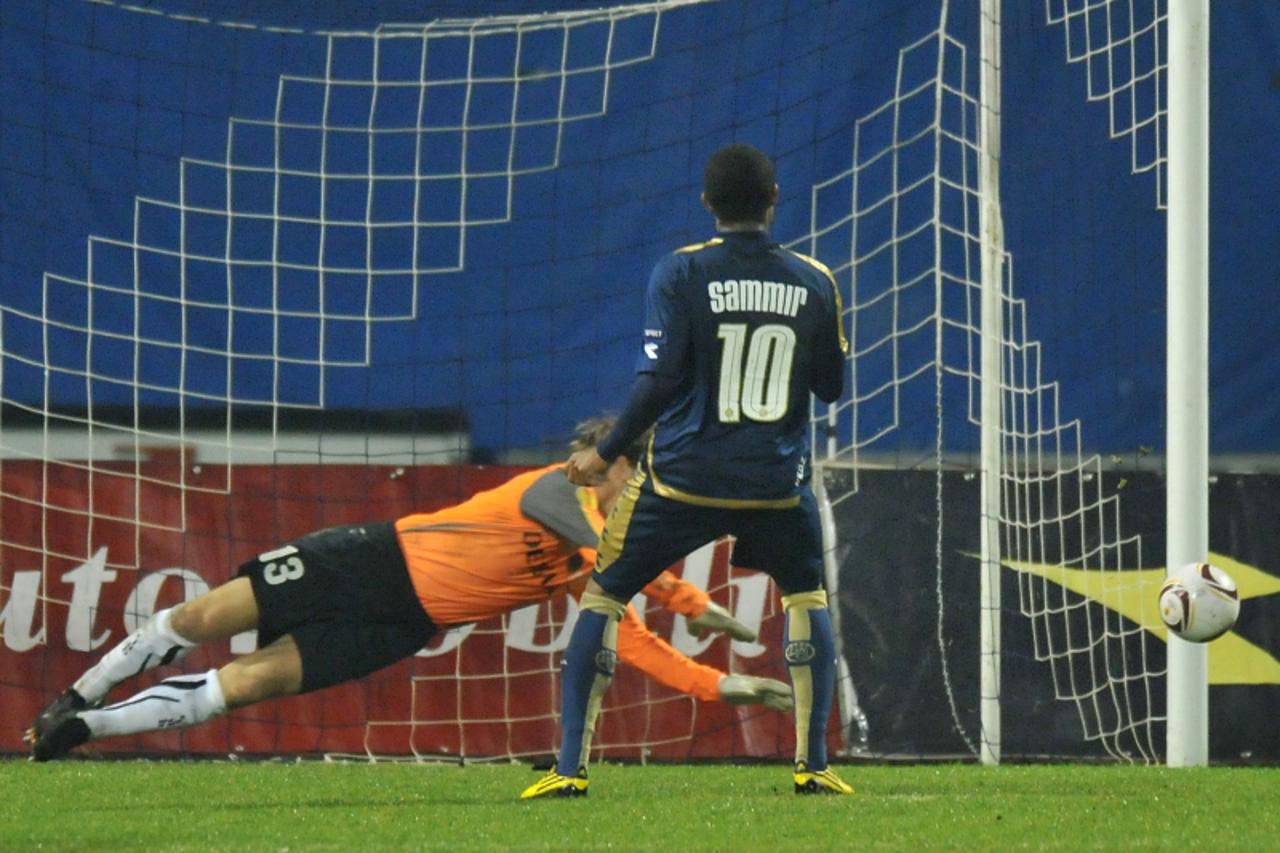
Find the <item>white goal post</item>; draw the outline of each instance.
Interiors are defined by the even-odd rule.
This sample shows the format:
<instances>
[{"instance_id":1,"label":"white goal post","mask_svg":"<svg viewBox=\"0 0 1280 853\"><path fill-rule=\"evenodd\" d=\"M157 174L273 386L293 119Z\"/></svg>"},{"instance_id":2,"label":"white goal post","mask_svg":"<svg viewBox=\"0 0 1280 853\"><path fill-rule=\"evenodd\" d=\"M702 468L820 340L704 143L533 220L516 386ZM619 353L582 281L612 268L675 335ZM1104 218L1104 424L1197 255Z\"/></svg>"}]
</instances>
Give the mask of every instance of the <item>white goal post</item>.
<instances>
[{"instance_id":1,"label":"white goal post","mask_svg":"<svg viewBox=\"0 0 1280 853\"><path fill-rule=\"evenodd\" d=\"M1209 550L1209 430L1208 384L1209 286L1209 0L1168 0L1168 99L1167 320L1167 499L1166 532L1167 569L1171 574L1184 564L1205 561ZM1206 646L1169 636L1166 761L1170 767L1202 766L1208 763L1208 663Z\"/></svg>"}]
</instances>

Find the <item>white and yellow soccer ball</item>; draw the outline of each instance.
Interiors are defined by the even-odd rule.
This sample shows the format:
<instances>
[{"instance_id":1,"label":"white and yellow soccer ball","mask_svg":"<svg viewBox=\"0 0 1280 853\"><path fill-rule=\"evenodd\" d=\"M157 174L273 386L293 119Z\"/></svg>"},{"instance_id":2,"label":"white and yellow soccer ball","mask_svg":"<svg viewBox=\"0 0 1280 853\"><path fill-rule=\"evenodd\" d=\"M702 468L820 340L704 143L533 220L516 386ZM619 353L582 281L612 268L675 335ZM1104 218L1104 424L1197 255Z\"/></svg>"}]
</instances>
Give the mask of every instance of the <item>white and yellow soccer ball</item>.
<instances>
[{"instance_id":1,"label":"white and yellow soccer ball","mask_svg":"<svg viewBox=\"0 0 1280 853\"><path fill-rule=\"evenodd\" d=\"M1235 582L1224 570L1207 563L1193 563L1183 567L1168 578L1160 590L1159 605L1162 621L1175 634L1185 640L1196 642L1208 642L1227 632L1237 622L1240 606L1239 593Z\"/></svg>"}]
</instances>

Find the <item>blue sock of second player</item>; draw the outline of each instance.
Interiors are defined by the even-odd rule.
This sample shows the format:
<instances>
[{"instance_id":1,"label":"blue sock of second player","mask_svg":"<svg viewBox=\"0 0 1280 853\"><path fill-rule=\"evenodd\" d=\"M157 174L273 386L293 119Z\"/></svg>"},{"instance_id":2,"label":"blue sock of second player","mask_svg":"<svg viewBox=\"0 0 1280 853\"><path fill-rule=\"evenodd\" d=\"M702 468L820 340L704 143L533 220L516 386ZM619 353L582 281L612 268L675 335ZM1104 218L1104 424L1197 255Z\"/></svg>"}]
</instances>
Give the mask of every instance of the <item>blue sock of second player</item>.
<instances>
[{"instance_id":1,"label":"blue sock of second player","mask_svg":"<svg viewBox=\"0 0 1280 853\"><path fill-rule=\"evenodd\" d=\"M597 679L600 675L597 662L604 647L604 635L610 619L606 614L584 609L580 614L562 661L562 724L563 740L556 771L563 776L575 776L581 766L585 766L590 740L589 726L595 719L588 721L591 701L597 689Z\"/></svg>"},{"instance_id":2,"label":"blue sock of second player","mask_svg":"<svg viewBox=\"0 0 1280 853\"><path fill-rule=\"evenodd\" d=\"M810 742L809 746L810 766L816 769L826 768L828 761L826 746L827 738L827 727L833 698L836 669L834 636L828 610L810 611L812 638L817 652L812 664L814 697L809 730Z\"/></svg>"}]
</instances>

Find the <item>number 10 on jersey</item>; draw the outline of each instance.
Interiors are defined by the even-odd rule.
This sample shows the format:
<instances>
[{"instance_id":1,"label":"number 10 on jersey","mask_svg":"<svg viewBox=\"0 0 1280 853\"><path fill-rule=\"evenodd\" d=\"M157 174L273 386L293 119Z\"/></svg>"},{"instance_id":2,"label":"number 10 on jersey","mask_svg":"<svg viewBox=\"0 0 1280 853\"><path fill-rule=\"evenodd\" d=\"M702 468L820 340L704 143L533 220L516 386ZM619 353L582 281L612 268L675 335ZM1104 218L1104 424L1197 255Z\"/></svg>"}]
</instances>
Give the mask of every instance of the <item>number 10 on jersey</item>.
<instances>
[{"instance_id":1,"label":"number 10 on jersey","mask_svg":"<svg viewBox=\"0 0 1280 853\"><path fill-rule=\"evenodd\" d=\"M723 323L718 326L717 334L722 343L718 400L719 418L722 423L738 423L743 417L756 422L775 422L784 417L788 407L792 364L796 341L795 331L788 326L777 324L764 324L750 333L747 323Z\"/></svg>"}]
</instances>

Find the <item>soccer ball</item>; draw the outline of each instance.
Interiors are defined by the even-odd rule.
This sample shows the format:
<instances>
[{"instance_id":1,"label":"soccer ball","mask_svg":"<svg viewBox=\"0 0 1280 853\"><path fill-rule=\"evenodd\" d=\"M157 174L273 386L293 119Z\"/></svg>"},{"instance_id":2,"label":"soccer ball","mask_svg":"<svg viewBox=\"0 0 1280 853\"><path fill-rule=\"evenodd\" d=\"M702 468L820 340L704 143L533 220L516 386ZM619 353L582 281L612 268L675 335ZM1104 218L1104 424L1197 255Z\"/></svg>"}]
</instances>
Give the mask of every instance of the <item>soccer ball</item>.
<instances>
[{"instance_id":1,"label":"soccer ball","mask_svg":"<svg viewBox=\"0 0 1280 853\"><path fill-rule=\"evenodd\" d=\"M1185 640L1196 642L1208 642L1222 635L1234 625L1240 610L1239 594L1234 580L1223 570L1207 563L1193 563L1185 566L1168 578L1160 590L1159 605L1162 621L1175 634Z\"/></svg>"}]
</instances>

